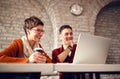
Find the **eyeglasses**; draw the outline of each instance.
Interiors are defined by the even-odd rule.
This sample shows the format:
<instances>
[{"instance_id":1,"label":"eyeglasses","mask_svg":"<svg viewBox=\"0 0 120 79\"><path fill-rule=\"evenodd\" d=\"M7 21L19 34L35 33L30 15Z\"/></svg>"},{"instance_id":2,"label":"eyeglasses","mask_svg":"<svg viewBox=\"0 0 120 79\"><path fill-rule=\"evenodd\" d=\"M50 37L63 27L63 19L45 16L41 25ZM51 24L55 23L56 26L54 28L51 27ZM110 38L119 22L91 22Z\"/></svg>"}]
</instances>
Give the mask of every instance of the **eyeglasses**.
<instances>
[{"instance_id":1,"label":"eyeglasses","mask_svg":"<svg viewBox=\"0 0 120 79\"><path fill-rule=\"evenodd\" d=\"M38 29L30 29L35 31L39 33L45 32L43 31L45 30Z\"/></svg>"}]
</instances>

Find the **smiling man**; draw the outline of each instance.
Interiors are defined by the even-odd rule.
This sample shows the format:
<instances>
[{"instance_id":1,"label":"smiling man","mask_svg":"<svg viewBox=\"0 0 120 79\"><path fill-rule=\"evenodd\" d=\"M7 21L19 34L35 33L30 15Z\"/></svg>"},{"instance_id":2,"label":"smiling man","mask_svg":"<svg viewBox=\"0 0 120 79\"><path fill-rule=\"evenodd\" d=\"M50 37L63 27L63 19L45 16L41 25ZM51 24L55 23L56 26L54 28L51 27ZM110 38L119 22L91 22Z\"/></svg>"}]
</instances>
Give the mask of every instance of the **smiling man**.
<instances>
[{"instance_id":1,"label":"smiling man","mask_svg":"<svg viewBox=\"0 0 120 79\"><path fill-rule=\"evenodd\" d=\"M64 25L62 26L61 26L59 30L60 38L62 42L62 46L53 50L52 53L53 62L56 63L72 63L73 61L74 56L76 48L76 46L78 45L74 44L73 38L73 34L72 27L68 25ZM75 75L74 73L60 73L60 79L74 79Z\"/></svg>"}]
</instances>

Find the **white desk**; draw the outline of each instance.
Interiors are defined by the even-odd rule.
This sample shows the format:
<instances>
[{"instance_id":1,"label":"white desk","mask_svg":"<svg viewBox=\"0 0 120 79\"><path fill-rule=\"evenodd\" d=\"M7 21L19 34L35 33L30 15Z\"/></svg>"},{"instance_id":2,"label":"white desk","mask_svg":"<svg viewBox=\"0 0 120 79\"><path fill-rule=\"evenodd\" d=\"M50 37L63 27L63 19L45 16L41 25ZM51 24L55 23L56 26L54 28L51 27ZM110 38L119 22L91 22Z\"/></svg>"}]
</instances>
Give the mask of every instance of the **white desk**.
<instances>
[{"instance_id":1,"label":"white desk","mask_svg":"<svg viewBox=\"0 0 120 79\"><path fill-rule=\"evenodd\" d=\"M108 73L117 74L115 73L120 74L120 64L68 64L64 63L54 64L12 64L0 63L0 73L41 73L43 75L53 75L57 74L53 72L57 71L60 72L72 72L87 73L98 73L98 77L95 78L100 79L99 77L99 73L106 73L110 74Z\"/></svg>"},{"instance_id":2,"label":"white desk","mask_svg":"<svg viewBox=\"0 0 120 79\"><path fill-rule=\"evenodd\" d=\"M55 64L55 69L56 71L69 72L120 72L120 64L71 64L57 63L59 64Z\"/></svg>"},{"instance_id":3,"label":"white desk","mask_svg":"<svg viewBox=\"0 0 120 79\"><path fill-rule=\"evenodd\" d=\"M100 79L100 75L101 73L110 74L120 74L120 64L69 64L65 63L67 64L63 63L57 63L59 64L55 64L55 70L59 72L69 72L67 73L72 72L87 73L92 73L90 74L95 73L96 75L96 79ZM89 78L92 79L93 79L93 77Z\"/></svg>"},{"instance_id":4,"label":"white desk","mask_svg":"<svg viewBox=\"0 0 120 79\"><path fill-rule=\"evenodd\" d=\"M53 75L54 74L53 71L54 67L53 69L53 64L27 64L29 63L25 64L14 64L0 63L0 79L9 79L7 78L14 79L27 79L25 78L30 79L40 79L41 75Z\"/></svg>"},{"instance_id":5,"label":"white desk","mask_svg":"<svg viewBox=\"0 0 120 79\"><path fill-rule=\"evenodd\" d=\"M53 73L53 68L54 70L53 65L54 64L10 64L4 63L0 63L0 72L20 72L20 73L24 72L28 73L26 72L41 72L42 75L52 75Z\"/></svg>"}]
</instances>

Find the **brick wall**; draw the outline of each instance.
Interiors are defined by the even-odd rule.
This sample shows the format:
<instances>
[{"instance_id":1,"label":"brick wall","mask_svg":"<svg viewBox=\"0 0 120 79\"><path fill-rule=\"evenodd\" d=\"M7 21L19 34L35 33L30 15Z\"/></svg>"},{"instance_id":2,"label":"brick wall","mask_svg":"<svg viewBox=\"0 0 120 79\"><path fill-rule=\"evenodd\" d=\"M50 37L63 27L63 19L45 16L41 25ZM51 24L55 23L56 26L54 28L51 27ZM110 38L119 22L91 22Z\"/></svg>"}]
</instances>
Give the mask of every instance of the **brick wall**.
<instances>
[{"instance_id":1,"label":"brick wall","mask_svg":"<svg viewBox=\"0 0 120 79\"><path fill-rule=\"evenodd\" d=\"M41 42L43 46L46 51L50 55L49 53L52 53L48 51L51 50L52 50L53 46L52 44L53 40L53 36L49 34L53 34L53 31L51 21L49 20L49 16L48 16L46 11L45 11L44 7L40 5L37 1L31 0L24 0L26 1L20 0L0 0L0 49L2 49L6 47L11 43L13 39L18 38L19 38L24 35L23 26L24 19L29 17L32 16L36 16L42 19L42 20L45 24L44 29L45 29L45 33L42 38L41 41Z\"/></svg>"},{"instance_id":2,"label":"brick wall","mask_svg":"<svg viewBox=\"0 0 120 79\"><path fill-rule=\"evenodd\" d=\"M119 28L120 24L120 2L115 2L111 3L103 8L98 15L96 20L95 29L96 27L95 32L95 34L98 35L111 38L112 40L112 44L110 48L108 57L107 62L108 63L113 63L117 64L115 63L119 64L118 63L120 64L120 50L119 52L120 48L120 26Z\"/></svg>"},{"instance_id":3,"label":"brick wall","mask_svg":"<svg viewBox=\"0 0 120 79\"><path fill-rule=\"evenodd\" d=\"M48 55L51 56L51 53L52 49L57 47L61 45L61 42L59 38L58 31L59 27L64 24L68 24L72 26L73 28L74 34L74 38L76 44L78 37L78 36L80 32L84 32L94 34L112 38L112 45L108 56L107 63L119 63L120 61L119 47L120 43L119 36L120 36L119 31L119 27L117 26L120 26L119 22L120 10L119 12L120 7L118 6L111 5L107 6L108 4L112 4L109 2L118 1L120 0L117 0L73 0L0 0L0 49L4 49L6 47L11 43L13 39L18 38L19 38L24 35L24 32L22 28L24 19L30 16L32 16L34 15L42 19L42 20L45 24L44 30L45 28L45 33L40 41ZM79 3L83 8L84 9L82 14L79 16L75 16L70 13L70 6L74 3ZM108 78L107 76L105 79Z\"/></svg>"},{"instance_id":4,"label":"brick wall","mask_svg":"<svg viewBox=\"0 0 120 79\"><path fill-rule=\"evenodd\" d=\"M107 5L103 8L101 10L97 16L95 26L95 35L97 35L105 37L111 38L112 42L111 40L111 45L109 51L106 63L111 64L120 64L120 50L119 52L120 48L120 26L119 28L120 24L120 19L119 21L120 17L120 2L113 2ZM109 75L111 74L107 75L103 74L101 76L102 79L119 79L120 77L120 75Z\"/></svg>"}]
</instances>

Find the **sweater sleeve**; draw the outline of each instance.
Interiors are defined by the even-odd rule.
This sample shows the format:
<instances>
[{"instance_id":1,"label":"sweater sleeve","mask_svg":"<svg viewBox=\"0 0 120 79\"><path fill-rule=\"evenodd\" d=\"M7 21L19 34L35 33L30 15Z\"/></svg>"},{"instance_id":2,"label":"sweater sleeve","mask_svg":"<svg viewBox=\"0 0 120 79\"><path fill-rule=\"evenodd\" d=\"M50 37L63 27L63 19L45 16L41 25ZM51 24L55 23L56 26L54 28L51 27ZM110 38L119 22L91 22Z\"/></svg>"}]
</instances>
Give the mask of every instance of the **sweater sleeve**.
<instances>
[{"instance_id":1,"label":"sweater sleeve","mask_svg":"<svg viewBox=\"0 0 120 79\"><path fill-rule=\"evenodd\" d=\"M23 47L21 39L17 39L15 40L6 48L1 51L0 52L0 62L5 63L27 63L28 62L28 58L24 58L22 57L23 55Z\"/></svg>"},{"instance_id":2,"label":"sweater sleeve","mask_svg":"<svg viewBox=\"0 0 120 79\"><path fill-rule=\"evenodd\" d=\"M28 58L23 58L11 57L3 55L3 56L0 57L0 62L3 63L27 63L29 61Z\"/></svg>"},{"instance_id":3,"label":"sweater sleeve","mask_svg":"<svg viewBox=\"0 0 120 79\"><path fill-rule=\"evenodd\" d=\"M52 59L45 53L45 55L47 58L46 64L47 63L52 63Z\"/></svg>"},{"instance_id":4,"label":"sweater sleeve","mask_svg":"<svg viewBox=\"0 0 120 79\"><path fill-rule=\"evenodd\" d=\"M59 49L54 49L52 52L52 58L54 63L60 62L59 58L58 57L59 53L60 55Z\"/></svg>"},{"instance_id":5,"label":"sweater sleeve","mask_svg":"<svg viewBox=\"0 0 120 79\"><path fill-rule=\"evenodd\" d=\"M44 53L46 57L47 58L46 63L52 63L53 62L51 58L47 55L47 53L43 50ZM40 43L39 46L43 49L42 45Z\"/></svg>"}]
</instances>

